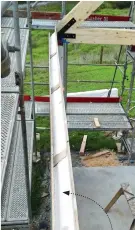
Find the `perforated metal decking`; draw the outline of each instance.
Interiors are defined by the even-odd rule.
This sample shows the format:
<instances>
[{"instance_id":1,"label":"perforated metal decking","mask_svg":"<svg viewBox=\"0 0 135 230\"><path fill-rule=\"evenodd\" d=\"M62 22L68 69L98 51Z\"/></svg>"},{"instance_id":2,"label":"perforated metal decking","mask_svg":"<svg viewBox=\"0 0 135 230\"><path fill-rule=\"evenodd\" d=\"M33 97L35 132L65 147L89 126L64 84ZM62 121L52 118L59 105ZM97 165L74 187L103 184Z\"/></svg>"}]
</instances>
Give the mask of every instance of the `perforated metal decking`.
<instances>
[{"instance_id":1,"label":"perforated metal decking","mask_svg":"<svg viewBox=\"0 0 135 230\"><path fill-rule=\"evenodd\" d=\"M21 125L20 116L17 112L18 112L19 99L19 89L15 82L15 71L17 70L16 63L16 58L15 53L10 53L11 65L11 71L8 77L1 79L1 92L2 90L1 99L1 123L2 127L1 132L2 132L1 139L2 143L1 148L1 166L2 170L1 179L2 184L1 189L1 212L2 228L9 226L28 225L28 212L26 186L26 181L24 160L24 156ZM25 103L26 115L26 120L30 120L26 122L27 136L28 149L29 159L29 170L30 184L31 182L32 161L33 145L33 140L34 124L31 118L32 107L32 103ZM22 58L22 69L24 72L25 66L25 61L27 49L28 38L29 32L26 28L26 19L22 18L18 21L20 21L21 54ZM2 18L2 39L8 41L9 45L14 46L15 36L14 29L9 27L14 27L13 22L13 18Z\"/></svg>"},{"instance_id":2,"label":"perforated metal decking","mask_svg":"<svg viewBox=\"0 0 135 230\"><path fill-rule=\"evenodd\" d=\"M12 137L13 129L16 117L18 105L18 101L19 95L17 94L3 94L2 92L1 97L1 187L3 186L3 182L6 168L7 164L8 157L9 153L10 145Z\"/></svg>"},{"instance_id":3,"label":"perforated metal decking","mask_svg":"<svg viewBox=\"0 0 135 230\"><path fill-rule=\"evenodd\" d=\"M26 190L25 165L24 167L24 156L22 142L21 122L17 121L15 126L11 144L10 153L8 161L7 167L2 194L1 216L2 221L2 225L8 225L8 222L12 223L16 223L20 221L20 223L28 222L28 212ZM29 166L30 184L31 182L32 158L33 148L33 121L28 121L26 122L27 132L28 150L29 156Z\"/></svg>"},{"instance_id":4,"label":"perforated metal decking","mask_svg":"<svg viewBox=\"0 0 135 230\"><path fill-rule=\"evenodd\" d=\"M127 117L123 108L120 103L67 103L67 111L66 109L67 114L68 128L71 129L79 129L98 130L128 130L132 128L130 122ZM42 116L46 115L49 115L49 103L47 102L36 102L36 115ZM97 129L94 123L94 118L96 117L98 118L101 125L101 127Z\"/></svg>"},{"instance_id":5,"label":"perforated metal decking","mask_svg":"<svg viewBox=\"0 0 135 230\"><path fill-rule=\"evenodd\" d=\"M115 115L111 115L113 116L107 115L101 115L95 116L98 118L100 125L100 126L98 129L95 125L94 121L95 115L75 115L67 115L68 127L70 129L75 130L73 129L82 130L117 130L127 130L131 129L131 126L129 121L125 116L119 115L121 116Z\"/></svg>"},{"instance_id":6,"label":"perforated metal decking","mask_svg":"<svg viewBox=\"0 0 135 230\"><path fill-rule=\"evenodd\" d=\"M1 28L14 28L14 21L12 17L2 17L1 22ZM25 18L20 18L19 21L19 25L21 29L26 27L27 19Z\"/></svg>"},{"instance_id":7,"label":"perforated metal decking","mask_svg":"<svg viewBox=\"0 0 135 230\"><path fill-rule=\"evenodd\" d=\"M86 21L81 24L81 27L86 28L130 28L135 29L135 24L131 23L133 22L127 21ZM50 20L32 19L32 27L35 29L54 29L57 24L60 21L58 20Z\"/></svg>"}]
</instances>

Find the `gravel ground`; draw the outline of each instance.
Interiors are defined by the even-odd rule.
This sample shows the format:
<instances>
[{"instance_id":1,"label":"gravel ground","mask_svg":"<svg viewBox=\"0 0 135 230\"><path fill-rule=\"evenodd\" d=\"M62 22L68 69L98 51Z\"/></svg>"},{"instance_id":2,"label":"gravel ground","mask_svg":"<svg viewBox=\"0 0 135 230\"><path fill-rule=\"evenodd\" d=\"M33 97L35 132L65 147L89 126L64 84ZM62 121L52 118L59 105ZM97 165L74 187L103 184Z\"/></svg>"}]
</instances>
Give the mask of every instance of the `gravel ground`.
<instances>
[{"instance_id":1,"label":"gravel ground","mask_svg":"<svg viewBox=\"0 0 135 230\"><path fill-rule=\"evenodd\" d=\"M81 158L79 156L79 152L76 152L71 150L72 166L73 167L82 167L83 166L81 162Z\"/></svg>"}]
</instances>

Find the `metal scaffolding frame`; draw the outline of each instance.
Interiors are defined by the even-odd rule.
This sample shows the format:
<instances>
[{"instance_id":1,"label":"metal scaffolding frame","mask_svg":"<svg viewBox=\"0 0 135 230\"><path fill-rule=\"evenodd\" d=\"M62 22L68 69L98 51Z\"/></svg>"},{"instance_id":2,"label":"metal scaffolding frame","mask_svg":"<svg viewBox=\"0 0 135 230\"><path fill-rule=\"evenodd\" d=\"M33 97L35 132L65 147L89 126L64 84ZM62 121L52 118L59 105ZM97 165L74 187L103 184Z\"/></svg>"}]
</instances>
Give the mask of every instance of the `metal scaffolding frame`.
<instances>
[{"instance_id":1,"label":"metal scaffolding frame","mask_svg":"<svg viewBox=\"0 0 135 230\"><path fill-rule=\"evenodd\" d=\"M112 81L107 81L107 83L111 83L111 87L108 93L108 96L110 96L111 90L113 86L114 83L116 83L116 81L114 81L116 74L116 73L119 68L120 72L121 70L122 76L124 75L122 82L122 90L121 95L123 95L124 90L129 90L124 88L124 82L126 78L126 72L128 61L127 57L126 60L124 64L119 64L119 60L121 55L122 47L121 45L120 49L120 52L119 52L117 61L113 65L111 64L95 64L97 66L115 66L114 76L113 77ZM66 43L65 43L59 48L60 56L61 56L60 61L61 67L63 64L63 85L65 102L65 106L66 106L67 90L67 51L66 52L68 44ZM113 28L123 28L125 27L130 28L134 27L133 23L128 26L128 22L125 22L125 25L122 21L122 23L117 26L117 25ZM87 80L87 81L77 79L79 80L73 81L72 81L73 83L77 82L78 83L84 82L91 83L93 82L98 83L106 83L103 81L97 81ZM132 6L131 6L129 14L129 20L132 21L133 11ZM62 1L62 12L61 16L62 18L65 13L66 9L65 10L65 5ZM49 85L49 83L43 83L33 82L33 88L34 86L35 85ZM42 26L38 25L38 27L33 27L35 29L42 29ZM111 28L114 25L110 22L108 22L108 26L109 24ZM133 88L131 83L129 92L131 92L131 87ZM124 67L124 72L120 67L120 66ZM96 23L94 21L95 24L93 24L93 29L96 25ZM53 29L55 25L55 24L51 27L49 28ZM40 68L40 66L36 66L33 68ZM48 68L45 66L41 66L41 68ZM27 82L24 84L31 84L31 82ZM83 24L87 26L89 24L87 23ZM104 27L102 22L102 26L100 27ZM107 22L105 26L106 28L107 26ZM93 65L94 67L94 64L89 64L89 65ZM73 64L75 63L70 63ZM92 23L91 21L90 23ZM31 25L33 26L33 24ZM26 67L28 67L27 65ZM68 82L70 82L69 80ZM71 42L71 39L70 40ZM75 64L76 66L76 63ZM33 99L32 100L33 102Z\"/></svg>"},{"instance_id":2,"label":"metal scaffolding frame","mask_svg":"<svg viewBox=\"0 0 135 230\"><path fill-rule=\"evenodd\" d=\"M124 67L122 86L122 95L125 89L124 84L126 77L126 72L128 60L127 56L131 57L133 64L133 69L130 87L127 91L129 91L127 112L125 112L119 101L111 103L111 92L113 84L111 86L108 95L110 98L110 102L105 100L102 104L98 101L94 102L91 98L84 98L84 101L78 101L81 99L69 97L67 90L67 86L68 46L67 42L75 42L74 37L74 33L78 43L82 37L80 33L81 29L77 28L89 14L99 6L101 2L93 3L89 8L89 2L79 3L73 11L64 17L66 10L65 3L62 1L62 12L61 16L62 20L57 24L55 32L49 38L49 70L50 76L49 83L42 83L34 82L33 68L48 68L45 66L34 66L32 55L32 37L31 30L33 26L30 9L30 2L27 3L27 27L24 29L29 31L30 65L26 65L26 68L30 68L31 74L31 81L24 84L31 84L32 93L27 105L24 102L24 89L22 59L21 55L20 32L19 24L18 9L18 3L13 1L14 11L14 26L9 26L5 28L14 28L16 46L20 47L20 51L16 51L16 82L19 86L19 90L15 85L10 92L5 86L3 89L3 95L6 96L19 97L20 117L17 118L16 124L9 127L14 126L13 136L21 133L20 140L15 140L12 136L11 153L8 161L7 172L5 172L11 176L6 178L2 192L3 200L2 213L2 227L25 227L29 225L31 220L31 166L29 162L32 157L29 153L32 147L34 141L35 152L37 152L36 139L36 125L36 115L49 115L49 104L50 104L51 136L51 175L52 179L51 183L52 191L52 230L60 230L66 227L70 229L79 230L76 201L75 197L64 196L63 191L71 190L74 193L74 185L68 133L68 130L122 130L127 132L123 136L123 142L129 154L130 160L132 159L132 155L135 138L135 125L133 129L127 113L134 108L130 108L131 100L131 96L134 89L133 84L135 77L135 60L133 52L127 48L125 65L119 64L122 46L121 46L117 61L114 65L115 70L112 82L114 83L116 72L120 66ZM16 201L14 196L13 202L10 199L15 188L17 191L16 182L16 174L20 171L16 163L14 167L14 159L20 159L20 163L23 151L24 155L23 172L26 177L22 179L24 187L26 201L24 201L26 206L23 211L26 215L24 220L20 213L19 219L15 220L12 208ZM133 32L130 28L135 28L131 21L130 25L118 25L113 28L111 22L108 30L109 23L106 23L105 30L102 24L100 29L93 22L93 29L83 30L89 33L106 33L111 37L111 29L116 37L117 45L121 42L116 35L117 33L122 35L122 45L127 44L127 38L123 37L124 30L127 37ZM37 102L35 102L34 85L49 85L50 93L50 97L43 105L43 111L37 112ZM95 128L94 121L95 115L99 117L101 122L101 128ZM133 130L130 145L126 144L127 136L129 130ZM13 105L17 111L18 98ZM77 18L76 21L71 21L74 14ZM61 173L64 169L65 175L64 181ZM27 112L25 114L25 108L32 108ZM70 20L71 26L65 28ZM19 152L20 145L24 150ZM98 66L113 66L103 64ZM133 44L131 39L128 45ZM118 28L126 28L122 31ZM66 215L71 214L69 219ZM46 107L44 112L44 105L46 103ZM16 119L16 116L14 111L14 119ZM31 134L30 130L32 130L32 137L30 138ZM18 124L21 119L21 126ZM84 43L89 41L84 39ZM32 129L27 128L31 125ZM91 80L86 82L95 82ZM32 114L32 120L29 118ZM9 201L9 207L7 207L8 201ZM87 21L85 24L87 29ZM77 82L85 82L78 80ZM9 111L12 115L13 111ZM10 182L13 182L12 187ZM16 144L18 149L16 149ZM55 24L54 22L53 29Z\"/></svg>"},{"instance_id":3,"label":"metal scaffolding frame","mask_svg":"<svg viewBox=\"0 0 135 230\"><path fill-rule=\"evenodd\" d=\"M1 79L2 86L1 90L2 94L2 105L1 103L2 113L1 115L2 119L2 134L1 138L2 142L1 153L2 154L1 165L3 169L2 177L1 198L1 224L2 228L14 228L23 226L28 228L32 218L31 209L31 185L32 165L33 143L33 136L34 132L33 127L33 120L31 120L31 110L24 111L27 107L24 101L24 71L27 48L28 35L29 33L26 27L26 20L24 19L19 20L18 9L18 2L12 2L13 15L8 26L5 22L6 27L2 27L3 32L2 39L8 40L12 53L9 53L11 61L11 71L9 75L5 78ZM3 4L5 5L4 11L8 7L10 3L8 2Z\"/></svg>"},{"instance_id":4,"label":"metal scaffolding frame","mask_svg":"<svg viewBox=\"0 0 135 230\"><path fill-rule=\"evenodd\" d=\"M36 137L36 123L35 108L34 93L34 80L33 67L33 63L32 48L32 29L31 24L32 26L32 21L30 9L30 3L31 2L27 1L27 20L29 32L29 45L30 61L30 65L31 79L31 83L32 99L32 116L34 123L34 144L35 156L37 156L37 152Z\"/></svg>"},{"instance_id":5,"label":"metal scaffolding frame","mask_svg":"<svg viewBox=\"0 0 135 230\"><path fill-rule=\"evenodd\" d=\"M124 64L119 64L119 60L121 55L122 47L121 45L120 50L120 52L119 52L117 61L113 65L111 64L95 64L95 66L114 66L115 68L114 75L112 81L107 81L106 83L111 83L111 87L109 91L108 92L108 96L110 96L113 85L117 81L114 81L116 74L116 73L119 68L120 72L121 70L122 76L124 75L122 82L122 88L121 95L123 95L124 90L129 90L129 91L131 95L131 91L132 87L134 91L134 89L132 83L133 81L131 82L130 89L125 89L124 84L126 77L126 71L128 62L127 55L126 56L126 60ZM66 52L68 44L64 42L63 46L59 46L60 64L62 66L63 72L63 84L65 103L66 108L67 89L67 50ZM120 25L112 24L114 23L108 22L104 23L105 27L105 28L109 26L110 27L119 28L134 28L134 24L132 24L133 10L134 3L133 2L130 8L129 17L130 22L128 27L128 22L122 23L124 22L119 23L121 22L117 23ZM104 81L97 81L87 80L87 81L77 79L79 80L71 81L73 83L77 82L78 83L84 82L91 83L93 82L98 83L105 83ZM40 27L40 24L36 27L33 26L33 23L32 25L34 29L40 29L47 28L42 25ZM62 3L62 13L61 18L65 13L65 6L63 2ZM34 82L34 85L48 85L49 83L43 83ZM91 27L95 28L96 27L96 23L91 21L90 23L92 24L93 22L93 26ZM50 23L51 27L46 27L52 29L53 29L55 25L56 22L54 22L53 27ZM83 24L87 27L89 22ZM124 72L120 67L120 66L124 67ZM26 84L31 84L30 82L26 82ZM41 66L41 68L47 68L46 66L44 67ZM103 27L103 22L101 25L102 29ZM33 68L40 68L40 66L38 67L38 66ZM75 63L68 63L73 65ZM87 64L89 65L93 65L94 67L94 64ZM132 81L134 78L135 77L132 77ZM40 21L39 19L38 23L40 23ZM67 110L67 114L68 116L68 112ZM82 19L81 23L83 21ZM75 65L77 65L76 62ZM127 100L130 101L130 100L131 99ZM43 113L44 115L46 114L44 113ZM49 20L48 21L50 24ZM99 25L100 27L100 22ZM71 43L71 38L70 41Z\"/></svg>"},{"instance_id":6,"label":"metal scaffolding frame","mask_svg":"<svg viewBox=\"0 0 135 230\"><path fill-rule=\"evenodd\" d=\"M23 99L24 92L24 88L23 77L21 59L21 53L22 52L18 51L16 53L16 64L17 70L16 75L18 79L17 79L19 82L19 98L20 102L19 107L20 105L21 124L22 131L23 147L24 155L25 169L26 183L27 195L28 213L28 221L32 220L31 219L31 197L29 177L29 172L28 153L27 139L26 124L25 114L24 103L24 97ZM19 25L18 6L18 2L13 2L13 11L14 25L15 39L15 43L17 47L20 47L20 30Z\"/></svg>"}]
</instances>

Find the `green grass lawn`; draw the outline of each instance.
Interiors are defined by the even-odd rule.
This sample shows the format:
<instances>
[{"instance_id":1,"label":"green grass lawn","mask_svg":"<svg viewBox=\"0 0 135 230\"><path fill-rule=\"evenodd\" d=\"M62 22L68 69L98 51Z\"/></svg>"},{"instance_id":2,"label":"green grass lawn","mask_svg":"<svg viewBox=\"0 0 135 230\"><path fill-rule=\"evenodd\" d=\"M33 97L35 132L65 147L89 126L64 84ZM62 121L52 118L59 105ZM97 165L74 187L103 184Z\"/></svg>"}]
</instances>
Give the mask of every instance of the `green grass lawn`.
<instances>
[{"instance_id":1,"label":"green grass lawn","mask_svg":"<svg viewBox=\"0 0 135 230\"><path fill-rule=\"evenodd\" d=\"M73 80L106 80L111 81L113 76L114 71L114 67L88 66L76 66L68 65L68 81ZM109 137L105 137L103 132L70 132L70 140L71 148L75 150L79 150L82 138L84 134L88 134L87 150L97 150L101 148L106 148L115 149L116 147L115 142ZM78 63L99 63L101 46L101 45L70 44L69 44L68 51L68 62L71 63L75 62ZM53 31L43 30L32 30L33 50L33 55L34 65L48 65L48 35ZM110 84L82 83L68 83L67 88L69 92L74 92L92 90L108 88L110 87ZM103 62L109 64L114 63L114 59L117 59L118 54L120 46L108 45L104 45ZM119 9L112 9L109 3L105 3L103 6L98 9L96 13L100 14L119 15L128 15L128 9L121 10ZM34 81L39 82L48 83L49 79L49 74L48 69L34 69ZM39 144L38 142L38 150L45 149L50 150L50 132L46 130L47 131L41 131L41 139ZM40 95L44 96L49 94L48 86L35 86L35 95ZM40 7L40 10L47 11L56 11L60 12L61 8L60 4L56 3L55 5L54 3L49 5L46 7ZM116 75L116 79L114 79L120 83L115 83L113 87L117 87L120 94L121 86L122 76L119 70L118 70ZM49 120L46 120L46 118L41 118L37 117L37 126L49 127ZM31 85L25 85L25 94L31 94ZM25 80L26 82L30 81L30 70L26 68L26 76ZM125 48L123 47L122 55L120 62L123 63L125 59ZM76 4L72 2L67 4L67 12ZM123 96L123 104L125 107L127 98L127 93L125 92ZM131 65L128 66L127 75L130 80L131 72ZM124 81L127 88L129 85L129 81L128 80ZM29 53L27 56L26 62L29 63ZM134 115L132 111L131 116ZM135 93L133 96L135 97Z\"/></svg>"},{"instance_id":2,"label":"green grass lawn","mask_svg":"<svg viewBox=\"0 0 135 230\"><path fill-rule=\"evenodd\" d=\"M109 2L104 2L96 11L95 13L98 14L115 15L121 15L125 16L128 15L129 9L127 8L123 9L119 9L115 8L113 10L111 3ZM56 2L58 3L52 3L45 6L42 6L38 7L39 12L40 11L49 12L61 12L62 8L62 6L61 2ZM66 3L66 13L67 13L79 2L75 1L73 2L71 1L67 2Z\"/></svg>"}]
</instances>

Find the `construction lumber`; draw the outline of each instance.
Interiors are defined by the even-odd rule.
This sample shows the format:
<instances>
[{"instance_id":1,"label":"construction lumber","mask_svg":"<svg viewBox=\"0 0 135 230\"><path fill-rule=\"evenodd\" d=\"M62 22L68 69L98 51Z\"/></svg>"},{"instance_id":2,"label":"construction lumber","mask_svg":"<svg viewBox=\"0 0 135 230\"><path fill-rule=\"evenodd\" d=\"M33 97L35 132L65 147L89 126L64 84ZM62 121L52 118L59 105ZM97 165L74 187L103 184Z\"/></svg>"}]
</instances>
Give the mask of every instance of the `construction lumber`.
<instances>
[{"instance_id":1,"label":"construction lumber","mask_svg":"<svg viewBox=\"0 0 135 230\"><path fill-rule=\"evenodd\" d=\"M83 139L80 150L80 156L84 156L85 148L86 147L87 135L84 135Z\"/></svg>"},{"instance_id":2,"label":"construction lumber","mask_svg":"<svg viewBox=\"0 0 135 230\"><path fill-rule=\"evenodd\" d=\"M90 28L86 29L84 28L81 28L77 29L72 29L68 30L68 32L76 34L76 38L74 39L67 39L68 42L73 43L77 43L94 44L109 44L128 45L135 45L135 30L127 29L120 29L102 28Z\"/></svg>"},{"instance_id":3,"label":"construction lumber","mask_svg":"<svg viewBox=\"0 0 135 230\"><path fill-rule=\"evenodd\" d=\"M119 198L122 194L123 196L123 190L121 187L118 191L109 203L105 208L104 210L107 214L108 212L111 208L116 202Z\"/></svg>"},{"instance_id":4,"label":"construction lumber","mask_svg":"<svg viewBox=\"0 0 135 230\"><path fill-rule=\"evenodd\" d=\"M92 155L84 156L86 157L82 159L85 160L96 158L99 157L106 155L111 155L111 152L108 150L104 150L106 151L102 151Z\"/></svg>"},{"instance_id":5,"label":"construction lumber","mask_svg":"<svg viewBox=\"0 0 135 230\"><path fill-rule=\"evenodd\" d=\"M69 22L73 17L76 21L76 23L71 27L74 29L80 26L80 24L98 8L103 2L104 1L80 1L64 18L58 23L56 27L56 31L58 32L62 29L63 29L64 26L69 23Z\"/></svg>"},{"instance_id":6,"label":"construction lumber","mask_svg":"<svg viewBox=\"0 0 135 230\"><path fill-rule=\"evenodd\" d=\"M100 124L98 118L94 118L94 121L96 128L100 128Z\"/></svg>"},{"instance_id":7,"label":"construction lumber","mask_svg":"<svg viewBox=\"0 0 135 230\"><path fill-rule=\"evenodd\" d=\"M116 202L122 194L123 195L124 195L126 199L132 214L134 219L135 219L135 198L134 194L131 189L130 185L127 183L123 183L122 185L121 183L121 188L119 190L112 199L109 203L105 208L104 211L107 213Z\"/></svg>"},{"instance_id":8,"label":"construction lumber","mask_svg":"<svg viewBox=\"0 0 135 230\"><path fill-rule=\"evenodd\" d=\"M62 193L68 189L71 191L75 192L73 174L71 160L71 155L70 151L68 131L63 94L62 87L62 78L60 69L59 56L57 41L57 34L53 33L49 39L49 78L50 82L49 86L50 90L50 109L51 147L51 199L51 204L52 208L51 209L52 221L51 230L62 230L66 229L79 230L78 216L77 211L76 197L71 196L67 197Z\"/></svg>"}]
</instances>

